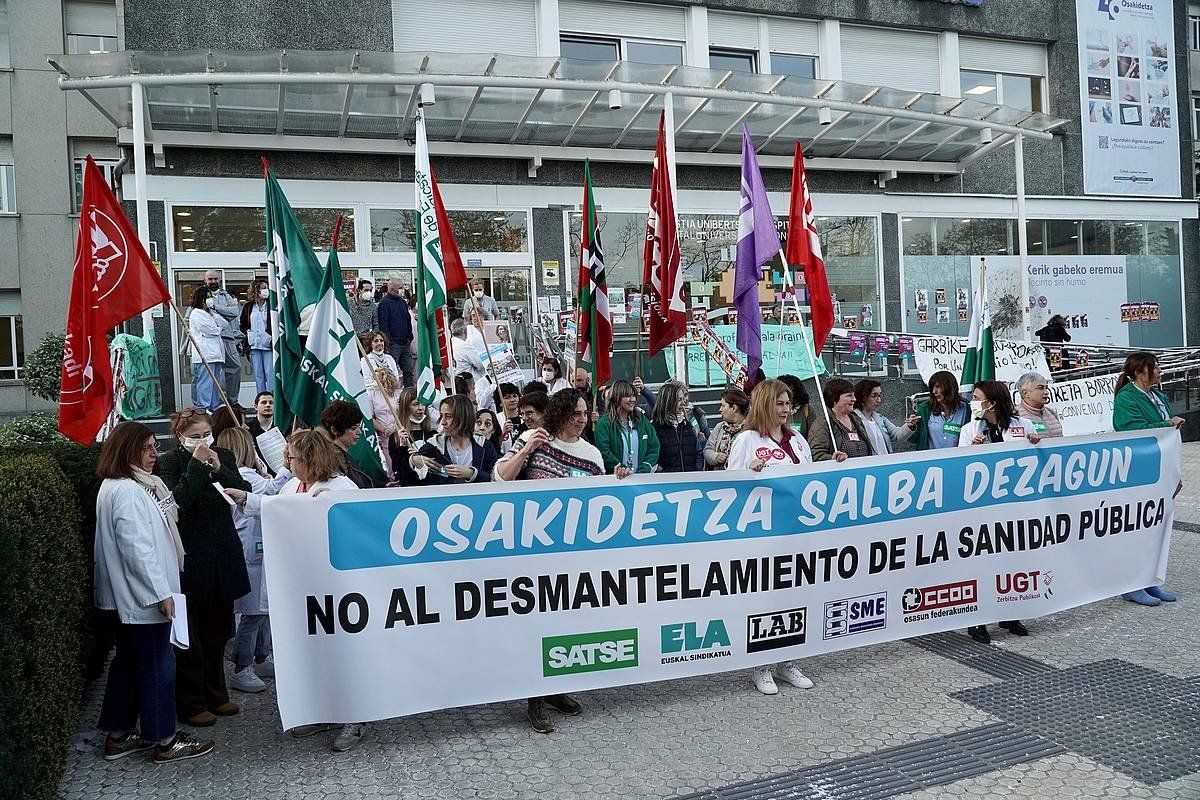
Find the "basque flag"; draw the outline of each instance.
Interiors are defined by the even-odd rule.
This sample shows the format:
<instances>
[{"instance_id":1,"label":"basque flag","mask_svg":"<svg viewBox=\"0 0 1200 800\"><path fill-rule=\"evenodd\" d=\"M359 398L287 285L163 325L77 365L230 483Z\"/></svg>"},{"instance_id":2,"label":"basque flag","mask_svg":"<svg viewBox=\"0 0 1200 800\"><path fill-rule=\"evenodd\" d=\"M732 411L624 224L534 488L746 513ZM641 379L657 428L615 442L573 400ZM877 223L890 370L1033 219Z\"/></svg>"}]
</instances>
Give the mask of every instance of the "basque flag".
<instances>
[{"instance_id":1,"label":"basque flag","mask_svg":"<svg viewBox=\"0 0 1200 800\"><path fill-rule=\"evenodd\" d=\"M578 364L589 364L595 388L611 379L610 357L613 335L607 291L604 257L590 177L590 162L585 162L584 211L581 229L581 243L578 288L578 302L580 317L577 344Z\"/></svg>"}]
</instances>

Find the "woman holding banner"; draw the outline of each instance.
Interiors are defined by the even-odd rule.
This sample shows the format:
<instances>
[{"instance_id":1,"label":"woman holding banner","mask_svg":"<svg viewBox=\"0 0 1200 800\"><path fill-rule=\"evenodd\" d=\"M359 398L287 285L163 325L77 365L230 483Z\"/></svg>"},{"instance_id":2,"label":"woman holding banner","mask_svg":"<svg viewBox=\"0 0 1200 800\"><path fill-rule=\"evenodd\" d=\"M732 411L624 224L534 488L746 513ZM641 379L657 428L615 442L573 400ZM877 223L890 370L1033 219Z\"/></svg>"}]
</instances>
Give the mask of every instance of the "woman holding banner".
<instances>
[{"instance_id":1,"label":"woman holding banner","mask_svg":"<svg viewBox=\"0 0 1200 800\"><path fill-rule=\"evenodd\" d=\"M444 432L427 441L417 452L398 464L403 485L435 485L491 481L498 454L489 442L479 443L474 438L476 411L471 399L461 394L455 394L444 399L440 406L441 422Z\"/></svg>"},{"instance_id":2,"label":"woman holding banner","mask_svg":"<svg viewBox=\"0 0 1200 800\"><path fill-rule=\"evenodd\" d=\"M661 472L682 472L698 470L698 458L702 457L702 447L690 407L687 387L682 382L672 380L663 384L658 394L652 416L653 426L660 445L658 464Z\"/></svg>"},{"instance_id":3,"label":"woman holding banner","mask_svg":"<svg viewBox=\"0 0 1200 800\"><path fill-rule=\"evenodd\" d=\"M762 472L814 461L806 440L791 426L792 396L787 386L779 380L767 379L757 383L752 392L744 429L734 440L727 465L728 470L749 470ZM792 661L773 665L778 677L797 688L810 689L814 684ZM770 665L755 669L752 679L756 689L767 696L779 693Z\"/></svg>"},{"instance_id":4,"label":"woman holding banner","mask_svg":"<svg viewBox=\"0 0 1200 800\"><path fill-rule=\"evenodd\" d=\"M748 411L750 399L744 392L736 388L729 388L720 395L720 414L722 421L715 426L704 448L704 460L709 469L722 470L726 468L733 442L736 437L743 429Z\"/></svg>"},{"instance_id":5,"label":"woman holding banner","mask_svg":"<svg viewBox=\"0 0 1200 800\"><path fill-rule=\"evenodd\" d=\"M943 370L935 373L929 379L929 399L918 405L916 415L920 418L917 427L917 450L939 449L958 446L962 428L968 421L968 407L961 396L958 381L952 373Z\"/></svg>"},{"instance_id":6,"label":"woman holding banner","mask_svg":"<svg viewBox=\"0 0 1200 800\"><path fill-rule=\"evenodd\" d=\"M1034 445L1041 440L1031 422L1017 416L1007 384L995 380L978 382L974 386L971 407L971 421L963 427L960 436L960 446L964 446L1026 440ZM967 628L968 635L977 642L988 644L991 640L985 624ZM1000 626L1018 636L1026 636L1030 633L1020 620L1001 621Z\"/></svg>"},{"instance_id":7,"label":"woman holding banner","mask_svg":"<svg viewBox=\"0 0 1200 800\"><path fill-rule=\"evenodd\" d=\"M587 401L582 393L572 388L561 390L551 397L544 416L544 427L532 430L525 436L523 445L496 466L496 480L538 480L552 478L601 476L605 474L604 462L599 450L581 437L590 415ZM556 730L548 712L550 708L569 716L578 715L582 710L579 703L565 693L528 699L527 717L533 730L547 734Z\"/></svg>"},{"instance_id":8,"label":"woman holding banner","mask_svg":"<svg viewBox=\"0 0 1200 800\"><path fill-rule=\"evenodd\" d=\"M436 432L429 408L419 402L416 388L410 387L402 390L397 401L398 423L394 432L388 438L388 448L394 472L395 480L398 485L416 485L412 483L406 483L406 474L402 467L425 443L433 438ZM407 477L415 480L415 475L409 473Z\"/></svg>"},{"instance_id":9,"label":"woman holding banner","mask_svg":"<svg viewBox=\"0 0 1200 800\"><path fill-rule=\"evenodd\" d=\"M829 460L843 461L847 458L876 455L861 419L852 413L855 397L852 384L845 379L835 378L828 381L823 389L823 397L828 413L814 420L808 434L808 441L813 453L813 460L817 462Z\"/></svg>"},{"instance_id":10,"label":"woman holding banner","mask_svg":"<svg viewBox=\"0 0 1200 800\"><path fill-rule=\"evenodd\" d=\"M1171 415L1169 400L1158 386L1161 381L1162 371L1157 359L1152 353L1142 351L1130 354L1125 361L1122 373L1115 386L1113 413L1113 426L1115 431L1143 430L1170 427L1179 428L1185 423L1183 418ZM1163 602L1175 602L1178 595L1159 586L1155 586L1123 594L1124 599L1144 606L1156 606Z\"/></svg>"},{"instance_id":11,"label":"woman holding banner","mask_svg":"<svg viewBox=\"0 0 1200 800\"><path fill-rule=\"evenodd\" d=\"M339 447L321 430L312 429L293 432L287 439L284 462L294 475L278 492L279 496L292 495L308 495L314 497L326 491L358 489L357 485L343 473L344 457ZM348 751L360 743L365 731L365 723L350 723L342 725L330 723L320 723L292 728L291 735L298 739L337 728L341 729L331 745L335 753ZM261 518L263 494L227 487L225 492L238 506L247 517Z\"/></svg>"},{"instance_id":12,"label":"woman holding banner","mask_svg":"<svg viewBox=\"0 0 1200 800\"><path fill-rule=\"evenodd\" d=\"M637 473L650 473L658 461L659 443L654 427L638 407L638 394L631 382L617 379L610 388L606 413L597 422L595 428L596 445L602 456L606 471L621 478Z\"/></svg>"}]
</instances>

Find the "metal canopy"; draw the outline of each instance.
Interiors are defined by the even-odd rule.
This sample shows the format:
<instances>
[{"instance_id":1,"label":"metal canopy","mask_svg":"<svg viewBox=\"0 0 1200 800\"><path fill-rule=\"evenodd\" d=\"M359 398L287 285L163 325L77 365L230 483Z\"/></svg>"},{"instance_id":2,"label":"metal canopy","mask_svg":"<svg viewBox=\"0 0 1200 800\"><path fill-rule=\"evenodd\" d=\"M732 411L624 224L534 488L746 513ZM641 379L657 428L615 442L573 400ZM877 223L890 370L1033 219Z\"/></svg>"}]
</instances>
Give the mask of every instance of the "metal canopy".
<instances>
[{"instance_id":1,"label":"metal canopy","mask_svg":"<svg viewBox=\"0 0 1200 800\"><path fill-rule=\"evenodd\" d=\"M791 155L792 141L801 141L814 167L949 172L1018 136L1045 140L1064 120L1039 113L934 94L834 81L666 65L436 52L298 51L136 51L51 57L63 90L78 90L120 129L133 127L133 84L143 86L147 142L157 144L234 147L249 136L274 137L282 142L320 142L320 149L367 149L409 138L424 83L431 86L437 103L424 107L431 150L466 154L519 156L551 148L557 153L576 148L649 158L655 144L659 112L669 94L675 106L676 147L681 163L724 163L741 149L739 127L747 124L765 164Z\"/></svg>"}]
</instances>

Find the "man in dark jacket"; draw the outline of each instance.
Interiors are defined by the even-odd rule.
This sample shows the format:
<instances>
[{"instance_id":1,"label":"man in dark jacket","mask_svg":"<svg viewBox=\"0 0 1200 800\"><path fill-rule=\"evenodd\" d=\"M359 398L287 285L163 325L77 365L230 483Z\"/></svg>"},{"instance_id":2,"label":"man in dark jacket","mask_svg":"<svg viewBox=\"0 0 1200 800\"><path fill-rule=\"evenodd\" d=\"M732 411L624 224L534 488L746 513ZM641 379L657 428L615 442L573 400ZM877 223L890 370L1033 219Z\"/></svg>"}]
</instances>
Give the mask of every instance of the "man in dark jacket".
<instances>
[{"instance_id":1,"label":"man in dark jacket","mask_svg":"<svg viewBox=\"0 0 1200 800\"><path fill-rule=\"evenodd\" d=\"M415 383L410 347L413 337L412 321L407 303L401 295L401 280L393 278L388 281L388 291L378 304L377 311L379 325L387 340L388 352L392 355L400 369L404 387L413 387Z\"/></svg>"}]
</instances>

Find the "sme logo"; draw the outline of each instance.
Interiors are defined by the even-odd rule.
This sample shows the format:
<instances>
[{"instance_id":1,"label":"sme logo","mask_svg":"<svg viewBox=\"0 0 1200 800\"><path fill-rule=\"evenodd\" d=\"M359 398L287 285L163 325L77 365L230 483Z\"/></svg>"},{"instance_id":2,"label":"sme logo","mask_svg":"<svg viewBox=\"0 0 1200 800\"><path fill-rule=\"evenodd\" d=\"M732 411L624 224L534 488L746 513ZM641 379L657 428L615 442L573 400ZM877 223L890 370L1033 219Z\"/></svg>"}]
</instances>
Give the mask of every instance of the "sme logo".
<instances>
[{"instance_id":1,"label":"sme logo","mask_svg":"<svg viewBox=\"0 0 1200 800\"><path fill-rule=\"evenodd\" d=\"M887 598L886 591L867 595L827 602L824 606L824 618L823 639L830 639L885 628L887 617Z\"/></svg>"},{"instance_id":2,"label":"sme logo","mask_svg":"<svg viewBox=\"0 0 1200 800\"><path fill-rule=\"evenodd\" d=\"M638 629L623 629L548 637L542 638L543 676L547 677L634 667L638 666Z\"/></svg>"}]
</instances>

